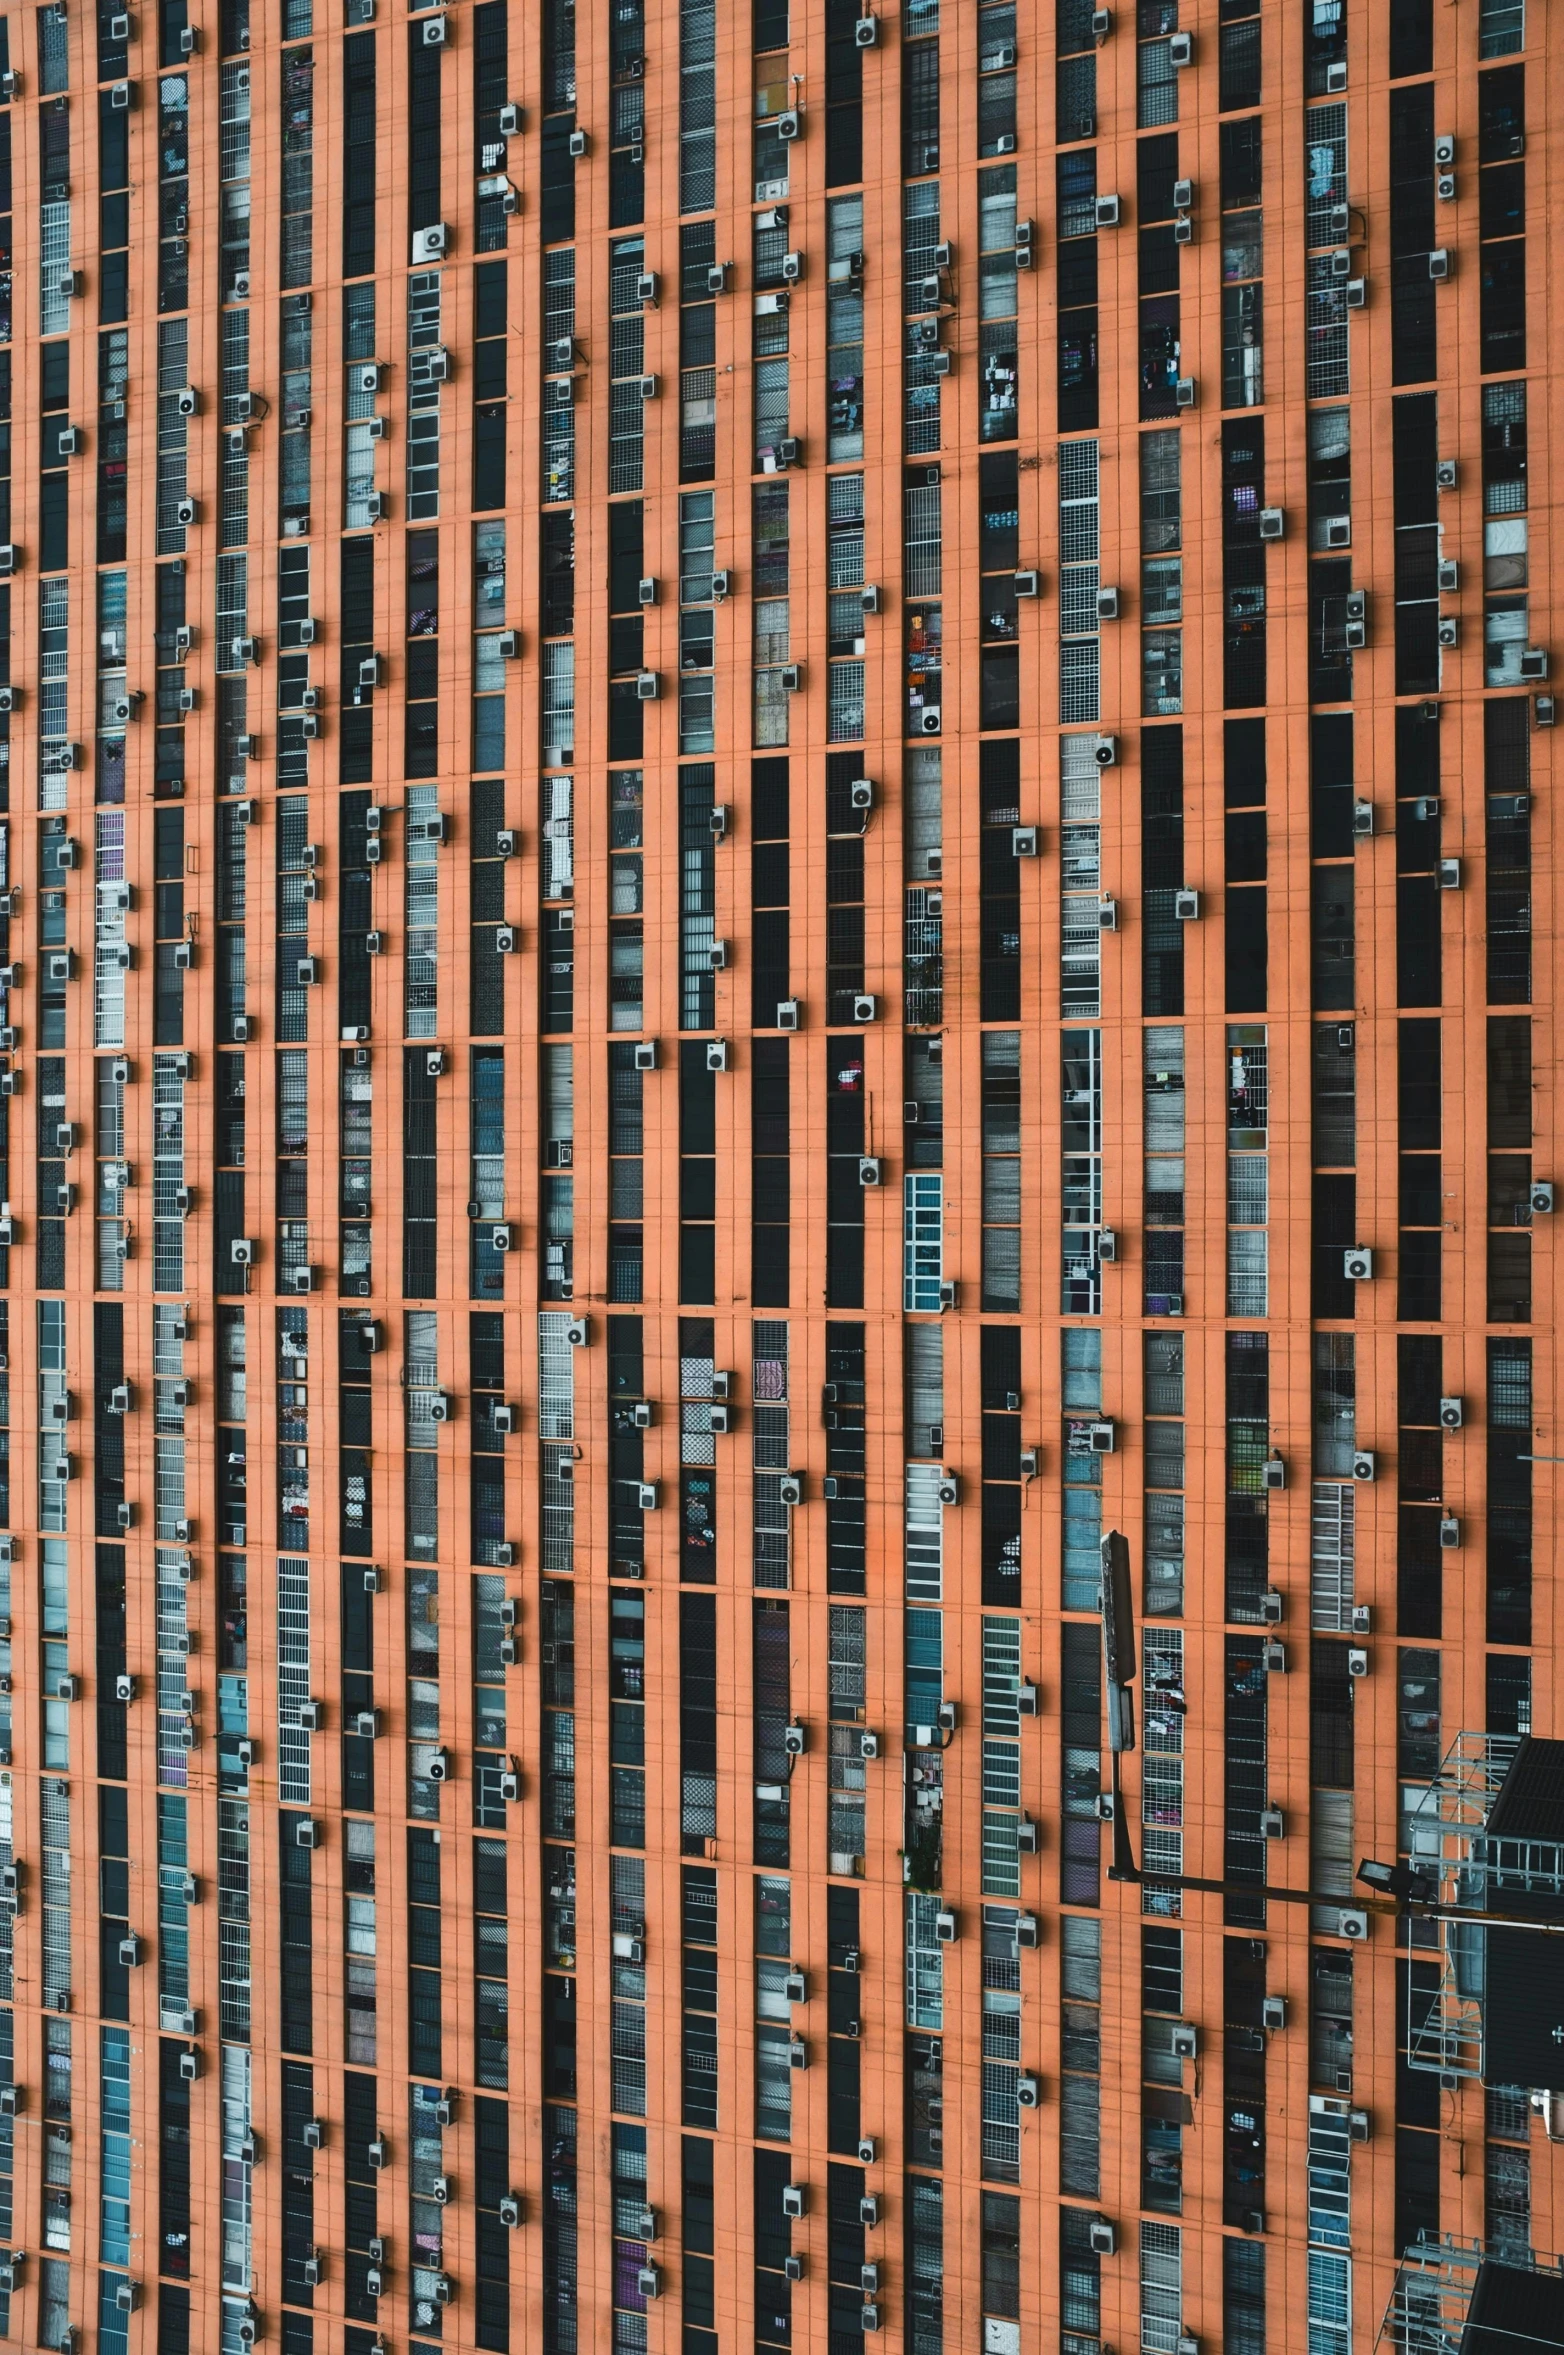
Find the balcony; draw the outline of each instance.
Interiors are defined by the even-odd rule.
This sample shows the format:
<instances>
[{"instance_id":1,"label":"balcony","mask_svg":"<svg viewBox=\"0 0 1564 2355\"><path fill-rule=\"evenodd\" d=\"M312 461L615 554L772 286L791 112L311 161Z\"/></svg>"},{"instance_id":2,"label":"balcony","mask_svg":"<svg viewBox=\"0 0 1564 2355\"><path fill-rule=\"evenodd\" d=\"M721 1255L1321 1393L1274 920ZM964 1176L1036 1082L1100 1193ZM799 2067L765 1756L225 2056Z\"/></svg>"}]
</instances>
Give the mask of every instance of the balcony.
<instances>
[{"instance_id":1,"label":"balcony","mask_svg":"<svg viewBox=\"0 0 1564 2355\"><path fill-rule=\"evenodd\" d=\"M943 1019L943 937L942 892L914 886L907 895L904 941L904 1019L910 1027L938 1027Z\"/></svg>"}]
</instances>

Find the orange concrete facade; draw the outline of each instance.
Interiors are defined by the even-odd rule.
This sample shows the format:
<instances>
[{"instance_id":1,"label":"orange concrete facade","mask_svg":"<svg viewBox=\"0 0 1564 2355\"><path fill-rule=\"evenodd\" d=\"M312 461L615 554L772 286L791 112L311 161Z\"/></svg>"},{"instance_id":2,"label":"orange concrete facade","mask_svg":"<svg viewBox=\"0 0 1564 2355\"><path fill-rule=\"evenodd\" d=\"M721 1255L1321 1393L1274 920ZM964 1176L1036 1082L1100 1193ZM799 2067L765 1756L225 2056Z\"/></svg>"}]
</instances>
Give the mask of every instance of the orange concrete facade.
<instances>
[{"instance_id":1,"label":"orange concrete facade","mask_svg":"<svg viewBox=\"0 0 1564 2355\"><path fill-rule=\"evenodd\" d=\"M172 0L129 14L13 8L0 120L9 172L0 1076L6 1465L0 1670L0 2339L129 2355L803 2351L997 2355L1368 2350L1417 2233L1546 2255L1564 2241L1559 2165L1530 2099L1434 2052L1435 1950L1353 1879L1360 1857L1394 1858L1457 1738L1557 1732L1554 764L1560 40L1540 4L1080 7L460 4L412 15L365 0ZM1096 1563L1108 1531L1130 1545L1138 1734L1111 1814Z\"/></svg>"}]
</instances>

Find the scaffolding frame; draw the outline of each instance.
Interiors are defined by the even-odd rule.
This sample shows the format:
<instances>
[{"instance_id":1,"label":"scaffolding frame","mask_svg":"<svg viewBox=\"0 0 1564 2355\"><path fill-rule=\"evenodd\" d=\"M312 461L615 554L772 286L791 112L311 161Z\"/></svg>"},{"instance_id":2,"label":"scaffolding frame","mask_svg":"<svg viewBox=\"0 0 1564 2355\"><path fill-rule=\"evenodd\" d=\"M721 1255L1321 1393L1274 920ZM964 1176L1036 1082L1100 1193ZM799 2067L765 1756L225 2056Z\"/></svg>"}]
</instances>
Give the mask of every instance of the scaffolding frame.
<instances>
[{"instance_id":1,"label":"scaffolding frame","mask_svg":"<svg viewBox=\"0 0 1564 2355\"><path fill-rule=\"evenodd\" d=\"M1430 1880L1433 1904L1474 1913L1495 1909L1495 1900L1543 1895L1564 1899L1564 1844L1487 1833L1489 1819L1522 1745L1522 1736L1463 1731L1457 1735L1408 1825L1412 1867ZM1411 1999L1411 1964L1429 1958L1428 1948L1409 1949L1408 2066L1451 2080L1484 2077L1483 2004L1487 1940L1481 1922L1436 1917L1436 1951L1440 1969L1439 1990L1422 2014Z\"/></svg>"},{"instance_id":2,"label":"scaffolding frame","mask_svg":"<svg viewBox=\"0 0 1564 2355\"><path fill-rule=\"evenodd\" d=\"M1480 2270L1489 2255L1480 2241L1451 2238L1432 2240L1423 2237L1400 2261L1392 2293L1375 2342L1376 2347L1387 2344L1405 2355L1459 2355ZM1507 2251L1496 2261L1511 2269L1564 2278L1564 2260Z\"/></svg>"}]
</instances>

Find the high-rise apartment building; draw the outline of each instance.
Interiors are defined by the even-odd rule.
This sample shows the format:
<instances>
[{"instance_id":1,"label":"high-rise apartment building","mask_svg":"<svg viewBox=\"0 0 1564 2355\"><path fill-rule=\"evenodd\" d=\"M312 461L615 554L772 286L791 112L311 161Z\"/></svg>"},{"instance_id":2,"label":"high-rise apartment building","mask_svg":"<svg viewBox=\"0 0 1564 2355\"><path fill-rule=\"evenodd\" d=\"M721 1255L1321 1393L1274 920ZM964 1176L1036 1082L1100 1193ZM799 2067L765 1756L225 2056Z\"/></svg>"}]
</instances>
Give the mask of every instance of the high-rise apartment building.
<instances>
[{"instance_id":1,"label":"high-rise apartment building","mask_svg":"<svg viewBox=\"0 0 1564 2355\"><path fill-rule=\"evenodd\" d=\"M1564 2025L1555 1938L1471 1921L1560 1911L1557 1734L1556 993L1551 797L1559 322L1552 307L1564 47L1540 0L727 0L49 0L0 20L0 2044L0 2342L85 2355L854 2355L869 2334L913 2355L1367 2355L1386 2316L1408 2350L1553 2343L1564 2219L1549 2062Z\"/></svg>"}]
</instances>

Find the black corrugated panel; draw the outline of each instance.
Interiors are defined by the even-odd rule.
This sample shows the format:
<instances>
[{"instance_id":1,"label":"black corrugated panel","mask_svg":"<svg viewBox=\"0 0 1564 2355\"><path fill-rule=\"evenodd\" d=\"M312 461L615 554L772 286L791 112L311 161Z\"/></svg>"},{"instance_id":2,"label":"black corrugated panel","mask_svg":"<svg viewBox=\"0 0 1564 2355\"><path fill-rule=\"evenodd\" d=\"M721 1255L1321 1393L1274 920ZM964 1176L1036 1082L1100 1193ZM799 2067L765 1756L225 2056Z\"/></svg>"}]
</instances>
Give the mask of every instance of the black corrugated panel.
<instances>
[{"instance_id":1,"label":"black corrugated panel","mask_svg":"<svg viewBox=\"0 0 1564 2355\"><path fill-rule=\"evenodd\" d=\"M1528 1737L1523 1740L1488 1819L1486 1830L1490 1838L1534 1839L1564 1842L1564 1741Z\"/></svg>"},{"instance_id":2,"label":"black corrugated panel","mask_svg":"<svg viewBox=\"0 0 1564 2355\"><path fill-rule=\"evenodd\" d=\"M1487 1932L1487 1984L1484 2008L1484 2078L1489 2083L1547 2089L1564 2080L1564 1941L1531 1930L1493 1928Z\"/></svg>"},{"instance_id":3,"label":"black corrugated panel","mask_svg":"<svg viewBox=\"0 0 1564 2355\"><path fill-rule=\"evenodd\" d=\"M1461 2343L1461 2355L1509 2355L1518 2344L1564 2348L1564 2278L1485 2261L1480 2270Z\"/></svg>"}]
</instances>

